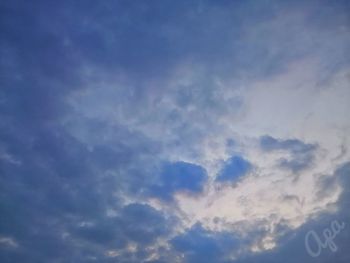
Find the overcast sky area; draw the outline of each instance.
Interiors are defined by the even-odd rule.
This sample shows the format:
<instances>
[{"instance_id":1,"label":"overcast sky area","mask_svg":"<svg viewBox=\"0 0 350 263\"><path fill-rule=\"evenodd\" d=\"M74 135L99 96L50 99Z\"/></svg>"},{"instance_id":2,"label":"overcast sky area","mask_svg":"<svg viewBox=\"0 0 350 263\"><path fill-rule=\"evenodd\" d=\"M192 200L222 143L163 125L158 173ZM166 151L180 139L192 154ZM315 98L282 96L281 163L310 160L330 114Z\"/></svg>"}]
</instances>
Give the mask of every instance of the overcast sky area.
<instances>
[{"instance_id":1,"label":"overcast sky area","mask_svg":"<svg viewBox=\"0 0 350 263\"><path fill-rule=\"evenodd\" d=\"M344 0L246 0L148 0L62 0L58 1L30 0L1 0L0 5L0 263L9 263L303 263L350 263L350 1Z\"/></svg>"}]
</instances>

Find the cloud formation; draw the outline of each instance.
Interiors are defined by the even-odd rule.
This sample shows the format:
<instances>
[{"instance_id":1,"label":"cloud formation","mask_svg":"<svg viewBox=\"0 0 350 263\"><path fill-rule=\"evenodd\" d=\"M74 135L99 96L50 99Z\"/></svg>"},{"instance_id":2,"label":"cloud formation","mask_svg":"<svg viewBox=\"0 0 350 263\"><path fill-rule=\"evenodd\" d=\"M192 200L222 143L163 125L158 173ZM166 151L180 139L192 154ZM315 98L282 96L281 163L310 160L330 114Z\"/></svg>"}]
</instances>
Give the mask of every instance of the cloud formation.
<instances>
[{"instance_id":1,"label":"cloud formation","mask_svg":"<svg viewBox=\"0 0 350 263\"><path fill-rule=\"evenodd\" d=\"M314 152L317 148L317 145L311 144L306 144L299 140L295 139L279 140L274 138L270 136L263 136L260 138L260 142L261 148L265 151L269 152L278 151L286 151L290 153L291 157L289 160L285 158L281 158L279 161L279 166L283 168L289 169L296 173L311 166L314 158Z\"/></svg>"},{"instance_id":2,"label":"cloud formation","mask_svg":"<svg viewBox=\"0 0 350 263\"><path fill-rule=\"evenodd\" d=\"M311 258L305 250L304 237L310 229L320 233L334 220L350 223L349 206L349 150L350 145L349 98L350 6L348 1L208 1L59 1L52 3L40 0L32 1L4 0L0 7L0 262L141 262L154 263L211 262L218 263L241 262L349 262L350 256L347 246L350 242L349 227L345 228L335 239L339 251L335 253L325 249L318 258Z\"/></svg>"}]
</instances>

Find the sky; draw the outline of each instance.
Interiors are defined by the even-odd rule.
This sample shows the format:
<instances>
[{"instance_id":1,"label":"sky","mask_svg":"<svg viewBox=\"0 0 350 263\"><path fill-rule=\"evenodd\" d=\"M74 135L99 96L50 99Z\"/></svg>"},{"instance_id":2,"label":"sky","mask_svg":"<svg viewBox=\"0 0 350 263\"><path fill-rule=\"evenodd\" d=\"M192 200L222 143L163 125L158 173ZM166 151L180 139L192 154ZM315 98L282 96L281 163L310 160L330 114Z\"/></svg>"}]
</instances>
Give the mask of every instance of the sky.
<instances>
[{"instance_id":1,"label":"sky","mask_svg":"<svg viewBox=\"0 0 350 263\"><path fill-rule=\"evenodd\" d=\"M345 0L254 0L178 0L114 0L73 0L49 1L1 0L0 5L0 262L5 263L21 262L32 263L224 263L350 263L350 117L350 2ZM323 248L313 236L309 244L307 237L311 230L318 236ZM320 250L317 256L310 255L307 244L314 251ZM334 221L345 227L335 229Z\"/></svg>"}]
</instances>

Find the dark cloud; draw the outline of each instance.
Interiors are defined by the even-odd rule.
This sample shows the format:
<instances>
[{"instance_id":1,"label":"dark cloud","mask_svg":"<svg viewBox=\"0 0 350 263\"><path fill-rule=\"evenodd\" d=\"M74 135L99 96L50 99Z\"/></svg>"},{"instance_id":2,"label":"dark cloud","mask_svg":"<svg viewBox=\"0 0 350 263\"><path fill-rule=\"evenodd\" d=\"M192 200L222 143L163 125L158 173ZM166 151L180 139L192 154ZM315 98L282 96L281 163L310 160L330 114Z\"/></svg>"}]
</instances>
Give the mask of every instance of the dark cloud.
<instances>
[{"instance_id":1,"label":"dark cloud","mask_svg":"<svg viewBox=\"0 0 350 263\"><path fill-rule=\"evenodd\" d=\"M134 242L141 247L146 247L155 244L157 238L166 236L170 233L172 225L177 222L167 221L162 213L147 205L133 203L121 208L117 216L114 216L98 218L94 221L83 222L78 225L72 226L72 234L84 241L90 241L102 246L104 249L109 248L119 249L124 248L131 242Z\"/></svg>"},{"instance_id":2,"label":"dark cloud","mask_svg":"<svg viewBox=\"0 0 350 263\"><path fill-rule=\"evenodd\" d=\"M285 140L281 139L277 139L267 135L260 137L260 145L262 149L267 152L278 151L283 151L287 152L291 154L291 159L283 158L279 159L278 165L282 168L288 169L295 173L297 173L303 170L308 168L312 165L314 158L315 152L318 147L316 144L311 144L305 143L297 139L287 139Z\"/></svg>"},{"instance_id":3,"label":"dark cloud","mask_svg":"<svg viewBox=\"0 0 350 263\"><path fill-rule=\"evenodd\" d=\"M147 205L136 204L132 204L123 208L122 213L121 222L121 226L126 236L133 241L137 242L137 243L150 245L154 244L157 237L163 236L169 233L174 222L167 222L161 213L157 211L153 208Z\"/></svg>"},{"instance_id":4,"label":"dark cloud","mask_svg":"<svg viewBox=\"0 0 350 263\"><path fill-rule=\"evenodd\" d=\"M157 238L167 236L174 225L173 219L165 219L161 213L146 205L133 204L123 207L120 201L120 195L136 194L147 186L149 182L144 178L149 175L136 167L146 167L138 158L149 151L147 140L134 136L133 146L122 141L109 145L98 145L91 149L56 125L32 126L26 130L20 129L8 122L8 129L1 132L1 149L17 161L0 158L0 192L0 237L11 238L18 247L0 246L1 262L44 262L58 260L64 261L89 262L95 258L101 262L109 259L105 252L109 249L124 249L129 241L138 244L138 251L144 251L135 262L148 257L149 251L145 248L153 244ZM108 217L108 211L115 211L116 216ZM133 252L128 256L123 252L120 257L134 257ZM127 258L125 262L133 262Z\"/></svg>"},{"instance_id":5,"label":"dark cloud","mask_svg":"<svg viewBox=\"0 0 350 263\"><path fill-rule=\"evenodd\" d=\"M229 257L231 252L232 252L236 249L239 242L234 236L233 233L225 232L213 232L205 230L199 223L183 234L174 238L171 242L172 246L178 251L184 255L183 262L193 263L198 262L230 262Z\"/></svg>"},{"instance_id":6,"label":"dark cloud","mask_svg":"<svg viewBox=\"0 0 350 263\"><path fill-rule=\"evenodd\" d=\"M296 154L297 153L303 153L315 150L316 146L312 144L306 144L303 142L297 139L293 139L279 140L267 135L260 137L260 144L263 150L267 151L284 150L289 151Z\"/></svg>"}]
</instances>

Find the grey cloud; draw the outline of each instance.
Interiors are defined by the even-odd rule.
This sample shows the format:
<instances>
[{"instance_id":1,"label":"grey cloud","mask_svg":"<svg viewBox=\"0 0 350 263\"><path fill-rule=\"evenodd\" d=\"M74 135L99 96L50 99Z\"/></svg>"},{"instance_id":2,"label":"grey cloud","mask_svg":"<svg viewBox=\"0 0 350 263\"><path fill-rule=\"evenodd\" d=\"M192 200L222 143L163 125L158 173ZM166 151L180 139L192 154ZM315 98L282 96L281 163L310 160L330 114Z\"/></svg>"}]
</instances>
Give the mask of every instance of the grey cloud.
<instances>
[{"instance_id":1,"label":"grey cloud","mask_svg":"<svg viewBox=\"0 0 350 263\"><path fill-rule=\"evenodd\" d=\"M278 161L278 165L282 168L288 169L295 173L297 173L305 169L309 168L312 164L314 159L315 151L317 150L318 146L314 144L305 143L297 139L287 139L285 140L281 139L277 139L267 135L260 137L260 145L262 149L267 152L280 151L284 151L289 153L292 155L291 159L282 158Z\"/></svg>"}]
</instances>

